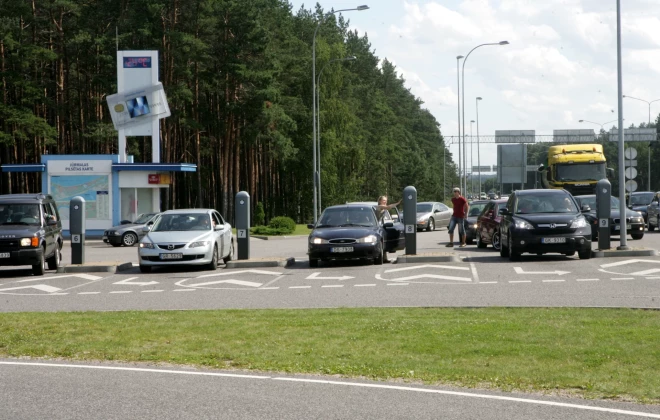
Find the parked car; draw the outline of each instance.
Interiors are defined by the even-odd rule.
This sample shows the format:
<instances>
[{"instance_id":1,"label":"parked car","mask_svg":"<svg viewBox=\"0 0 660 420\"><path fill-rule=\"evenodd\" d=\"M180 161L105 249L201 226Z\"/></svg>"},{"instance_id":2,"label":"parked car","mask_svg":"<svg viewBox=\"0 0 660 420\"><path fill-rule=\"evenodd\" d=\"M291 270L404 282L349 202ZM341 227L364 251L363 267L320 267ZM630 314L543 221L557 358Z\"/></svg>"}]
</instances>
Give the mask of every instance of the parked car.
<instances>
[{"instance_id":1,"label":"parked car","mask_svg":"<svg viewBox=\"0 0 660 420\"><path fill-rule=\"evenodd\" d=\"M308 225L311 230L308 240L309 267L317 267L320 261L360 259L370 261L379 265L388 261L387 253L392 253L405 248L405 237L403 224L396 208L385 211L380 219L376 216L375 206L377 203L351 203L333 206L326 208L318 219L317 223Z\"/></svg>"},{"instance_id":2,"label":"parked car","mask_svg":"<svg viewBox=\"0 0 660 420\"><path fill-rule=\"evenodd\" d=\"M33 275L43 275L45 271L45 261L49 269L56 270L61 264L61 250L63 246L62 226L56 203L51 195L39 194L11 194L9 195L0 195L0 266L12 266L31 265Z\"/></svg>"},{"instance_id":3,"label":"parked car","mask_svg":"<svg viewBox=\"0 0 660 420\"><path fill-rule=\"evenodd\" d=\"M181 209L164 211L151 227L146 225L143 229L146 234L139 243L138 255L141 272L146 273L151 271L152 267L182 265L202 265L212 270L216 269L221 258L226 263L233 259L234 248L231 225L225 221L220 213L212 209Z\"/></svg>"},{"instance_id":4,"label":"parked car","mask_svg":"<svg viewBox=\"0 0 660 420\"><path fill-rule=\"evenodd\" d=\"M136 220L130 223L115 226L105 231L102 238L102 241L116 247L122 246L134 246L146 234L143 230L144 226L149 226L153 224L159 213L143 213L138 216Z\"/></svg>"},{"instance_id":5,"label":"parked car","mask_svg":"<svg viewBox=\"0 0 660 420\"><path fill-rule=\"evenodd\" d=\"M591 255L591 226L583 214L574 198L566 190L544 189L534 189L516 191L512 193L505 207L498 211L502 217L500 223L501 240L500 255L504 257L509 257L511 261L518 261L522 253L535 253L539 255L547 253L559 253L569 256L574 255L576 251L581 259L588 259Z\"/></svg>"},{"instance_id":6,"label":"parked car","mask_svg":"<svg viewBox=\"0 0 660 420\"><path fill-rule=\"evenodd\" d=\"M488 244L492 245L493 249L500 251L501 239L499 228L501 217L499 213L499 209L505 207L508 199L501 199L497 200L492 200L487 203L477 220L476 234L477 248L486 248Z\"/></svg>"},{"instance_id":7,"label":"parked car","mask_svg":"<svg viewBox=\"0 0 660 420\"><path fill-rule=\"evenodd\" d=\"M575 197L581 207L585 205L590 207L589 212L583 212L588 221L592 227L592 240L595 241L598 239L598 228L597 205L596 195L581 195ZM627 233L631 235L634 240L641 239L644 235L644 219L640 213L626 208L626 225ZM611 195L611 206L609 222L610 230L611 235L620 235L620 210L619 199Z\"/></svg>"},{"instance_id":8,"label":"parked car","mask_svg":"<svg viewBox=\"0 0 660 420\"><path fill-rule=\"evenodd\" d=\"M488 203L488 200L476 200L469 203L469 209L466 222L466 243L472 244L476 237L476 230L477 220L483 209Z\"/></svg>"},{"instance_id":9,"label":"parked car","mask_svg":"<svg viewBox=\"0 0 660 420\"><path fill-rule=\"evenodd\" d=\"M418 202L416 209L416 218L417 229L421 230L434 231L437 226L448 226L453 211L449 207L442 203L438 202Z\"/></svg>"},{"instance_id":10,"label":"parked car","mask_svg":"<svg viewBox=\"0 0 660 420\"><path fill-rule=\"evenodd\" d=\"M645 224L648 220L648 207L652 202L655 196L655 193L651 191L638 191L630 193L628 204L628 208L629 208L642 214Z\"/></svg>"},{"instance_id":11,"label":"parked car","mask_svg":"<svg viewBox=\"0 0 660 420\"><path fill-rule=\"evenodd\" d=\"M660 192L656 192L653 197L651 203L647 207L647 212L648 230L651 231L655 230L656 227L660 228Z\"/></svg>"}]
</instances>

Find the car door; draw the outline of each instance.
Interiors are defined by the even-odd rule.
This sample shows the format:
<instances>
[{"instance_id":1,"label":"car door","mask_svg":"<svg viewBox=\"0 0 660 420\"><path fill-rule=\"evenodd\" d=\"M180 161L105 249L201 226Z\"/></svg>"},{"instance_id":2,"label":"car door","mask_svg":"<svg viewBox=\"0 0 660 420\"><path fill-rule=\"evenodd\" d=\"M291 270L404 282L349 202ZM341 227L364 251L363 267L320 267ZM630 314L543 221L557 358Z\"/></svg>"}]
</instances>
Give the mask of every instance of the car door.
<instances>
[{"instance_id":1,"label":"car door","mask_svg":"<svg viewBox=\"0 0 660 420\"><path fill-rule=\"evenodd\" d=\"M440 217L441 222L435 223L441 226L448 226L451 216L453 212L449 207L442 203L438 204L441 216Z\"/></svg>"},{"instance_id":2,"label":"car door","mask_svg":"<svg viewBox=\"0 0 660 420\"><path fill-rule=\"evenodd\" d=\"M503 248L505 245L503 244L508 244L508 238L510 226L513 219L512 215L515 207L517 196L514 194L512 194L506 204L506 206L502 206L498 212L498 213L503 209L507 210L507 214L500 214L500 219L499 226L502 244Z\"/></svg>"},{"instance_id":3,"label":"car door","mask_svg":"<svg viewBox=\"0 0 660 420\"><path fill-rule=\"evenodd\" d=\"M211 216L212 216L213 227L219 246L220 250L219 254L220 258L224 258L231 248L229 242L229 235L227 231L231 232L231 230L227 228L225 221L222 217L217 211L213 211Z\"/></svg>"},{"instance_id":4,"label":"car door","mask_svg":"<svg viewBox=\"0 0 660 420\"><path fill-rule=\"evenodd\" d=\"M49 205L45 203L40 205L40 215L39 219L45 233L45 241L46 245L45 256L47 258L54 254L56 245L56 237L55 226L47 224L48 217L47 217L50 212Z\"/></svg>"},{"instance_id":5,"label":"car door","mask_svg":"<svg viewBox=\"0 0 660 420\"><path fill-rule=\"evenodd\" d=\"M393 208L388 211L384 211L383 216L379 222L382 226L385 232L384 236L385 240L385 248L387 252L392 252L406 248L405 247L405 238L404 225L397 208ZM392 217L394 213L396 217Z\"/></svg>"},{"instance_id":6,"label":"car door","mask_svg":"<svg viewBox=\"0 0 660 420\"><path fill-rule=\"evenodd\" d=\"M656 193L652 201L648 206L647 208L648 220L653 220L653 222L654 226L658 226L659 220L658 222L659 206L660 206L659 195L660 194Z\"/></svg>"},{"instance_id":7,"label":"car door","mask_svg":"<svg viewBox=\"0 0 660 420\"><path fill-rule=\"evenodd\" d=\"M489 242L492 235L492 229L494 202L489 202L484 208L482 214L478 218L478 224L477 222L478 229L477 234L481 239L482 241L485 240Z\"/></svg>"}]
</instances>

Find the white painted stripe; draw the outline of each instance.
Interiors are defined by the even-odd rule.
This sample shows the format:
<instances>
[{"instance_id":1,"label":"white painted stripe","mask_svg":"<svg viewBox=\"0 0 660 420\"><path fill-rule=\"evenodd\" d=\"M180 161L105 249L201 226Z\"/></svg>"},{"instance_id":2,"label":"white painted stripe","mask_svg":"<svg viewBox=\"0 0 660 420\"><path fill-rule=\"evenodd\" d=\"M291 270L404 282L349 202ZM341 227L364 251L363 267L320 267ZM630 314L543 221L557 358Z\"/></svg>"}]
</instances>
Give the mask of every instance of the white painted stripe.
<instances>
[{"instance_id":1,"label":"white painted stripe","mask_svg":"<svg viewBox=\"0 0 660 420\"><path fill-rule=\"evenodd\" d=\"M660 263L660 261L656 260L636 259L629 259L631 260L626 260L612 263L604 264L600 265L600 267L605 268L613 267L622 265L638 263L639 262L641 262Z\"/></svg>"},{"instance_id":2,"label":"white painted stripe","mask_svg":"<svg viewBox=\"0 0 660 420\"><path fill-rule=\"evenodd\" d=\"M588 411L612 413L649 418L660 419L660 414L650 413L593 406L524 398L456 391L382 384L378 383L360 383L285 377L278 377L238 374L160 369L119 367L115 366L81 365L70 365L50 363L16 362L0 361L0 365L45 367L79 369L123 371L181 375L252 379L308 383L313 384L332 385L395 390L399 391L458 396L463 397L515 402L538 405L571 408Z\"/></svg>"},{"instance_id":3,"label":"white painted stripe","mask_svg":"<svg viewBox=\"0 0 660 420\"><path fill-rule=\"evenodd\" d=\"M88 295L99 294L102 292L79 292L78 295Z\"/></svg>"},{"instance_id":4,"label":"white painted stripe","mask_svg":"<svg viewBox=\"0 0 660 420\"><path fill-rule=\"evenodd\" d=\"M289 289L307 289L312 287L310 286L293 286L289 287Z\"/></svg>"},{"instance_id":5,"label":"white painted stripe","mask_svg":"<svg viewBox=\"0 0 660 420\"><path fill-rule=\"evenodd\" d=\"M565 280L560 280L558 279L554 280L550 279L552 280L542 280L542 282L547 283L548 283L565 282Z\"/></svg>"},{"instance_id":6,"label":"white painted stripe","mask_svg":"<svg viewBox=\"0 0 660 420\"><path fill-rule=\"evenodd\" d=\"M479 282L479 284L496 284L499 282L495 281L491 281L487 282Z\"/></svg>"},{"instance_id":7,"label":"white painted stripe","mask_svg":"<svg viewBox=\"0 0 660 420\"><path fill-rule=\"evenodd\" d=\"M660 269L656 268L652 269L651 269L635 272L629 274L633 275L645 275L652 274L660 272Z\"/></svg>"},{"instance_id":8,"label":"white painted stripe","mask_svg":"<svg viewBox=\"0 0 660 420\"><path fill-rule=\"evenodd\" d=\"M151 293L164 292L164 290L143 290L140 292L145 293Z\"/></svg>"},{"instance_id":9,"label":"white painted stripe","mask_svg":"<svg viewBox=\"0 0 660 420\"><path fill-rule=\"evenodd\" d=\"M325 288L341 288L344 286L342 285L323 285L320 287Z\"/></svg>"},{"instance_id":10,"label":"white painted stripe","mask_svg":"<svg viewBox=\"0 0 660 420\"><path fill-rule=\"evenodd\" d=\"M175 289L172 291L177 292L192 292L197 290L195 289Z\"/></svg>"},{"instance_id":11,"label":"white painted stripe","mask_svg":"<svg viewBox=\"0 0 660 420\"><path fill-rule=\"evenodd\" d=\"M575 280L580 282L580 281L584 282L589 281L599 281L599 279L597 278L589 278L587 279L577 279Z\"/></svg>"},{"instance_id":12,"label":"white painted stripe","mask_svg":"<svg viewBox=\"0 0 660 420\"><path fill-rule=\"evenodd\" d=\"M455 266L440 265L432 264L424 264L424 265L409 267L405 267L386 270L383 272L387 273L391 272L395 272L425 268L440 268L454 270L464 270L466 271L471 269L467 267Z\"/></svg>"},{"instance_id":13,"label":"white painted stripe","mask_svg":"<svg viewBox=\"0 0 660 420\"><path fill-rule=\"evenodd\" d=\"M358 284L354 285L354 287L374 287L377 285L375 284Z\"/></svg>"},{"instance_id":14,"label":"white painted stripe","mask_svg":"<svg viewBox=\"0 0 660 420\"><path fill-rule=\"evenodd\" d=\"M476 266L475 265L472 261L470 264L470 265L472 273L474 280L475 283L479 283L479 278Z\"/></svg>"},{"instance_id":15,"label":"white painted stripe","mask_svg":"<svg viewBox=\"0 0 660 420\"><path fill-rule=\"evenodd\" d=\"M49 295L54 296L68 295L68 293L63 293L59 292L61 293L52 293Z\"/></svg>"},{"instance_id":16,"label":"white painted stripe","mask_svg":"<svg viewBox=\"0 0 660 420\"><path fill-rule=\"evenodd\" d=\"M281 287L259 287L261 288L257 289L258 290L277 290Z\"/></svg>"},{"instance_id":17,"label":"white painted stripe","mask_svg":"<svg viewBox=\"0 0 660 420\"><path fill-rule=\"evenodd\" d=\"M132 291L112 291L108 293L112 294L123 294L132 293Z\"/></svg>"},{"instance_id":18,"label":"white painted stripe","mask_svg":"<svg viewBox=\"0 0 660 420\"><path fill-rule=\"evenodd\" d=\"M634 280L634 278L628 277L624 278L611 278L611 280Z\"/></svg>"}]
</instances>

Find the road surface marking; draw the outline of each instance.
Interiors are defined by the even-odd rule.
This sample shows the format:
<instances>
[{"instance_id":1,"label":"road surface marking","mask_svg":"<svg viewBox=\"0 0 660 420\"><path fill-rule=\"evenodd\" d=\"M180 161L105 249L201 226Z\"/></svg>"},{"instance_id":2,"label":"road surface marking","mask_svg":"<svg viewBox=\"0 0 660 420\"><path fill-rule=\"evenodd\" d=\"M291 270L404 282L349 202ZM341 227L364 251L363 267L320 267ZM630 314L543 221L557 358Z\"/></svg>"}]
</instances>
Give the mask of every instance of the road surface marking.
<instances>
[{"instance_id":1,"label":"road surface marking","mask_svg":"<svg viewBox=\"0 0 660 420\"><path fill-rule=\"evenodd\" d=\"M475 265L473 262L470 262L470 265L474 280L475 283L479 283L479 278L476 266Z\"/></svg>"},{"instance_id":2,"label":"road surface marking","mask_svg":"<svg viewBox=\"0 0 660 420\"><path fill-rule=\"evenodd\" d=\"M112 291L108 293L112 294L123 294L132 293L132 291Z\"/></svg>"},{"instance_id":3,"label":"road surface marking","mask_svg":"<svg viewBox=\"0 0 660 420\"><path fill-rule=\"evenodd\" d=\"M88 295L99 294L102 292L79 292L78 295Z\"/></svg>"},{"instance_id":4,"label":"road surface marking","mask_svg":"<svg viewBox=\"0 0 660 420\"><path fill-rule=\"evenodd\" d=\"M342 285L323 285L320 287L325 288L340 288L344 286Z\"/></svg>"},{"instance_id":5,"label":"road surface marking","mask_svg":"<svg viewBox=\"0 0 660 420\"><path fill-rule=\"evenodd\" d=\"M634 278L629 277L625 277L623 278L612 278L610 279L615 281L618 280L634 280Z\"/></svg>"},{"instance_id":6,"label":"road surface marking","mask_svg":"<svg viewBox=\"0 0 660 420\"><path fill-rule=\"evenodd\" d=\"M354 287L374 287L377 285L375 284L358 284L354 285Z\"/></svg>"},{"instance_id":7,"label":"road surface marking","mask_svg":"<svg viewBox=\"0 0 660 420\"><path fill-rule=\"evenodd\" d=\"M145 293L151 293L164 292L164 290L143 290L140 292Z\"/></svg>"},{"instance_id":8,"label":"road surface marking","mask_svg":"<svg viewBox=\"0 0 660 420\"><path fill-rule=\"evenodd\" d=\"M307 289L312 287L310 286L293 286L289 287L289 289Z\"/></svg>"}]
</instances>

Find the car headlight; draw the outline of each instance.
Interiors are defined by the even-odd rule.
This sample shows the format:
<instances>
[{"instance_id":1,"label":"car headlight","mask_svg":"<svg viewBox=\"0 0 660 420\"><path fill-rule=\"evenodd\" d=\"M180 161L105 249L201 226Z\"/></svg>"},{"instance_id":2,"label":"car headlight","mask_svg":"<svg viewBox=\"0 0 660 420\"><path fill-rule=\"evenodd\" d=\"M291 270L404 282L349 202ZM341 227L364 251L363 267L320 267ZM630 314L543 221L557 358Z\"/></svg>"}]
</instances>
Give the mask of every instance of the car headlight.
<instances>
[{"instance_id":1,"label":"car headlight","mask_svg":"<svg viewBox=\"0 0 660 420\"><path fill-rule=\"evenodd\" d=\"M120 232L116 231L109 231L109 235L113 235L115 236L120 235Z\"/></svg>"},{"instance_id":2,"label":"car headlight","mask_svg":"<svg viewBox=\"0 0 660 420\"><path fill-rule=\"evenodd\" d=\"M477 223L476 223L471 226L475 229L477 229L478 225Z\"/></svg>"},{"instance_id":3,"label":"car headlight","mask_svg":"<svg viewBox=\"0 0 660 420\"><path fill-rule=\"evenodd\" d=\"M357 243L365 243L372 244L376 243L377 239L378 238L374 235L368 235L368 236L361 238L357 240Z\"/></svg>"},{"instance_id":4,"label":"car headlight","mask_svg":"<svg viewBox=\"0 0 660 420\"><path fill-rule=\"evenodd\" d=\"M140 244L139 242L139 247L142 248L151 249L155 249L155 245L153 243L147 242L141 242Z\"/></svg>"},{"instance_id":5,"label":"car headlight","mask_svg":"<svg viewBox=\"0 0 660 420\"><path fill-rule=\"evenodd\" d=\"M582 218L579 218L572 222L572 223L570 227L572 229L582 228L587 226L588 223L587 223L586 219Z\"/></svg>"},{"instance_id":6,"label":"car headlight","mask_svg":"<svg viewBox=\"0 0 660 420\"><path fill-rule=\"evenodd\" d=\"M516 229L533 229L533 226L528 222L524 220L515 220L514 225Z\"/></svg>"},{"instance_id":7,"label":"car headlight","mask_svg":"<svg viewBox=\"0 0 660 420\"><path fill-rule=\"evenodd\" d=\"M328 243L328 241L324 239L317 237L313 237L311 238L310 239L310 243L315 244L321 244Z\"/></svg>"},{"instance_id":8,"label":"car headlight","mask_svg":"<svg viewBox=\"0 0 660 420\"><path fill-rule=\"evenodd\" d=\"M424 218L418 218L417 221L417 223L425 223L426 221L426 219Z\"/></svg>"},{"instance_id":9,"label":"car headlight","mask_svg":"<svg viewBox=\"0 0 660 420\"><path fill-rule=\"evenodd\" d=\"M36 247L39 245L39 240L37 237L34 237L30 238L22 238L20 241L20 245L25 247L29 246Z\"/></svg>"},{"instance_id":10,"label":"car headlight","mask_svg":"<svg viewBox=\"0 0 660 420\"><path fill-rule=\"evenodd\" d=\"M643 218L639 217L630 218L632 219L630 220L634 223L641 223L643 222Z\"/></svg>"},{"instance_id":11,"label":"car headlight","mask_svg":"<svg viewBox=\"0 0 660 420\"><path fill-rule=\"evenodd\" d=\"M189 248L202 247L207 246L209 243L209 241L197 241L192 243L188 246Z\"/></svg>"}]
</instances>

